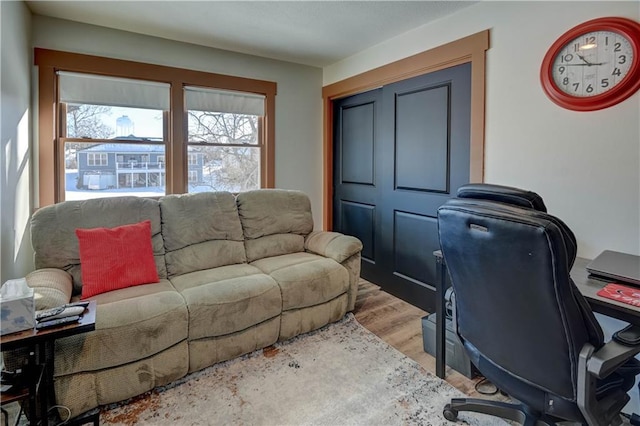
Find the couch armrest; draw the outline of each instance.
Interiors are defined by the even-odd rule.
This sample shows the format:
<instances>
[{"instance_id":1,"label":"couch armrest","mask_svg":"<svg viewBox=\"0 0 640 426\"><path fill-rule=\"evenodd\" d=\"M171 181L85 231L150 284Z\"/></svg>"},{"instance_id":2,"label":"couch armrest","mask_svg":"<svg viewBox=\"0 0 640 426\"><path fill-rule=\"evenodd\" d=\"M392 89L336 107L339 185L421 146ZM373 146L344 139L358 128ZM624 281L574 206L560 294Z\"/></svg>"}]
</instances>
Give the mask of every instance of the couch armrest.
<instances>
[{"instance_id":1,"label":"couch armrest","mask_svg":"<svg viewBox=\"0 0 640 426\"><path fill-rule=\"evenodd\" d=\"M26 277L27 285L34 289L35 305L35 310L42 310L62 305L70 302L72 293L72 278L70 274L60 269L50 268L43 268L30 273Z\"/></svg>"},{"instance_id":2,"label":"couch armrest","mask_svg":"<svg viewBox=\"0 0 640 426\"><path fill-rule=\"evenodd\" d=\"M360 240L354 237L335 232L321 231L315 231L308 235L305 241L305 250L333 259L340 263L361 251L363 246Z\"/></svg>"}]
</instances>

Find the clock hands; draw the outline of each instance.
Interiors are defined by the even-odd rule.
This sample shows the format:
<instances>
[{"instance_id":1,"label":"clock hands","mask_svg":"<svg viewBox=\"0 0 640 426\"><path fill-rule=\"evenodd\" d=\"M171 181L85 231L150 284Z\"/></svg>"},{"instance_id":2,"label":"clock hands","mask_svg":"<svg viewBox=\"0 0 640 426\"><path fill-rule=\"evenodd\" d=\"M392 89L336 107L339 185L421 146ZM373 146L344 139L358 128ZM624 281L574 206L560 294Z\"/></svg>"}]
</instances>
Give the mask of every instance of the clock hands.
<instances>
[{"instance_id":1,"label":"clock hands","mask_svg":"<svg viewBox=\"0 0 640 426\"><path fill-rule=\"evenodd\" d=\"M583 56L578 53L575 54L585 63L583 64L565 64L568 66L596 66L606 64L606 62L593 63L586 60L584 56Z\"/></svg>"},{"instance_id":2,"label":"clock hands","mask_svg":"<svg viewBox=\"0 0 640 426\"><path fill-rule=\"evenodd\" d=\"M584 56L583 56L578 53L575 54L584 62L588 65L592 65L591 63L586 60Z\"/></svg>"},{"instance_id":3,"label":"clock hands","mask_svg":"<svg viewBox=\"0 0 640 426\"><path fill-rule=\"evenodd\" d=\"M562 66L587 66L587 67L591 66L595 66L602 65L606 64L606 62L602 62L598 63L583 63L569 64L559 65Z\"/></svg>"}]
</instances>

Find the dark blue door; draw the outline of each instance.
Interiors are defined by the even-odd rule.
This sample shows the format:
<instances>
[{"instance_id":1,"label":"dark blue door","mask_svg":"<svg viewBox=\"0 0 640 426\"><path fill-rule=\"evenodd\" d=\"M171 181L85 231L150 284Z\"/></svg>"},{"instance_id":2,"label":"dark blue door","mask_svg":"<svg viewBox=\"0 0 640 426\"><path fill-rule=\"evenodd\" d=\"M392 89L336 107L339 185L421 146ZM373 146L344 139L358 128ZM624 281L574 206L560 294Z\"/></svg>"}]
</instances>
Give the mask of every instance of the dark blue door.
<instances>
[{"instance_id":1,"label":"dark blue door","mask_svg":"<svg viewBox=\"0 0 640 426\"><path fill-rule=\"evenodd\" d=\"M430 312L434 307L434 289L437 278L433 251L439 249L436 214L437 208L454 195L459 186L469 181L470 157L470 132L471 64L458 66L397 82L372 91L342 99L334 103L334 230L359 237L363 242L362 276L387 291Z\"/></svg>"}]
</instances>

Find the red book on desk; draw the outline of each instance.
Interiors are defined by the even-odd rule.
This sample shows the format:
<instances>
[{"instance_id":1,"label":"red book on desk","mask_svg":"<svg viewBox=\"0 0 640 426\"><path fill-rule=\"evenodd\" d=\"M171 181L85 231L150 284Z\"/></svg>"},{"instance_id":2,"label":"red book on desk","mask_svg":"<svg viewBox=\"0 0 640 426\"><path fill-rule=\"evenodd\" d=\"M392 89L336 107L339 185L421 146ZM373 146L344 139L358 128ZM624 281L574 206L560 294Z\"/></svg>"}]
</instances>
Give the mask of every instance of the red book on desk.
<instances>
[{"instance_id":1,"label":"red book on desk","mask_svg":"<svg viewBox=\"0 0 640 426\"><path fill-rule=\"evenodd\" d=\"M625 303L635 306L640 307L640 288L635 288L623 285L612 283L610 283L597 292L597 295L614 300Z\"/></svg>"}]
</instances>

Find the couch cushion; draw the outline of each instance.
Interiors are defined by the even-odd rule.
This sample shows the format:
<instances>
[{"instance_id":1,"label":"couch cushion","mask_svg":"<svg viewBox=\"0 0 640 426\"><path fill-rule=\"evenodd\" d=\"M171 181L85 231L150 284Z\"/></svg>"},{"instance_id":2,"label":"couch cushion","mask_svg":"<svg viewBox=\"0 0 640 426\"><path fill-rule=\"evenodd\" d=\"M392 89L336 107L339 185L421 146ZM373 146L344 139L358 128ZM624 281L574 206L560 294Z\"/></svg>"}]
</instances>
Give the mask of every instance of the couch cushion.
<instances>
[{"instance_id":1,"label":"couch cushion","mask_svg":"<svg viewBox=\"0 0 640 426\"><path fill-rule=\"evenodd\" d=\"M346 292L349 287L349 273L345 268L333 260L309 253L296 253L257 260L251 264L268 274L279 284L282 294L283 311L302 308L317 305L331 300Z\"/></svg>"},{"instance_id":2,"label":"couch cushion","mask_svg":"<svg viewBox=\"0 0 640 426\"><path fill-rule=\"evenodd\" d=\"M168 275L172 277L178 275L225 265L241 263L246 261L241 224L239 219L234 196L227 192L207 192L193 194L171 195L161 198L160 205L162 220L162 232L164 239Z\"/></svg>"},{"instance_id":3,"label":"couch cushion","mask_svg":"<svg viewBox=\"0 0 640 426\"><path fill-rule=\"evenodd\" d=\"M247 257L248 262L266 257L304 251L304 237L313 230L313 222L309 198L303 193L298 191L275 189L262 189L238 194L237 199L238 211L244 234Z\"/></svg>"},{"instance_id":4,"label":"couch cushion","mask_svg":"<svg viewBox=\"0 0 640 426\"><path fill-rule=\"evenodd\" d=\"M105 292L132 286L158 282L158 276L154 260L151 239L151 230L150 221L146 220L140 223L110 228L76 229L76 233L79 241L80 260L83 266L81 273L83 282L82 291L82 299Z\"/></svg>"},{"instance_id":5,"label":"couch cushion","mask_svg":"<svg viewBox=\"0 0 640 426\"><path fill-rule=\"evenodd\" d=\"M159 278L167 278L161 230L160 211L158 201L146 198L127 196L76 201L68 201L40 208L33 215L31 221L31 238L34 251L35 269L56 268L69 272L73 278L74 294L80 294L82 285L81 266L78 241L75 230L79 228L115 227L150 220L154 258Z\"/></svg>"},{"instance_id":6,"label":"couch cushion","mask_svg":"<svg viewBox=\"0 0 640 426\"><path fill-rule=\"evenodd\" d=\"M300 334L315 330L331 322L337 321L347 313L348 296L346 293L328 302L305 308L288 310L282 313L279 340L285 340L291 338Z\"/></svg>"},{"instance_id":7,"label":"couch cushion","mask_svg":"<svg viewBox=\"0 0 640 426\"><path fill-rule=\"evenodd\" d=\"M183 296L187 303L189 311L189 340L226 335L243 330L277 316L281 313L282 301L280 290L273 279L256 268L246 264L239 264L220 267L208 270L198 271L171 278L173 284Z\"/></svg>"},{"instance_id":8,"label":"couch cushion","mask_svg":"<svg viewBox=\"0 0 640 426\"><path fill-rule=\"evenodd\" d=\"M89 299L97 301L96 331L59 339L55 343L56 354L54 374L57 376L79 372L95 371L125 364L154 355L186 339L188 331L188 312L183 298L166 279L161 279L159 283L141 285L103 293Z\"/></svg>"}]
</instances>

